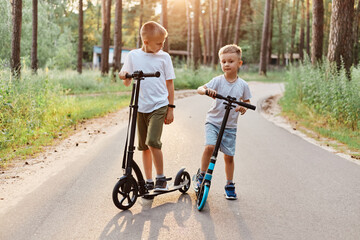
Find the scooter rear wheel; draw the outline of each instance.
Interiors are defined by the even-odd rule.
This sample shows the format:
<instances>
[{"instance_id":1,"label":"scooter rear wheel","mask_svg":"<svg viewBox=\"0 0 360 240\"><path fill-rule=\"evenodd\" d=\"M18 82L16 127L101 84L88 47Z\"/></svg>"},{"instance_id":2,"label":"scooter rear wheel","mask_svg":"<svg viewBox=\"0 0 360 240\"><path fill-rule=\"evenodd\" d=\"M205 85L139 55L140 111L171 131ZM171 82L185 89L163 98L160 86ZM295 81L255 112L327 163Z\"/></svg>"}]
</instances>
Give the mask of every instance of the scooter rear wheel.
<instances>
[{"instance_id":1,"label":"scooter rear wheel","mask_svg":"<svg viewBox=\"0 0 360 240\"><path fill-rule=\"evenodd\" d=\"M190 187L191 182L190 175L187 171L182 171L181 173L176 176L174 184L175 184L175 186L182 184L187 180L188 181L186 185L179 189L180 192L185 193L187 192Z\"/></svg>"},{"instance_id":2,"label":"scooter rear wheel","mask_svg":"<svg viewBox=\"0 0 360 240\"><path fill-rule=\"evenodd\" d=\"M207 185L202 185L200 189L199 189L197 201L197 207L200 212L204 207L209 193L209 186Z\"/></svg>"},{"instance_id":3,"label":"scooter rear wheel","mask_svg":"<svg viewBox=\"0 0 360 240\"><path fill-rule=\"evenodd\" d=\"M125 176L118 181L114 187L112 196L115 206L122 210L126 210L132 207L135 203L137 199L138 193L138 188L136 180L133 177Z\"/></svg>"}]
</instances>

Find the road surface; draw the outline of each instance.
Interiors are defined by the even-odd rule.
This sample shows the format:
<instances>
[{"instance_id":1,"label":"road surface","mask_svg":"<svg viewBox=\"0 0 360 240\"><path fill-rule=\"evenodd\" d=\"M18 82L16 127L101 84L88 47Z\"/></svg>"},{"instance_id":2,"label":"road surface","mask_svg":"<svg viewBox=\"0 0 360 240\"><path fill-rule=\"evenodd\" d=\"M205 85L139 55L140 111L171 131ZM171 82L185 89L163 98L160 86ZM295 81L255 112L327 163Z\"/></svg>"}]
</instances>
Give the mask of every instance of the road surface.
<instances>
[{"instance_id":1,"label":"road surface","mask_svg":"<svg viewBox=\"0 0 360 240\"><path fill-rule=\"evenodd\" d=\"M266 120L259 112L248 111L244 116L240 117L236 149L235 180L238 198L235 202L224 199L225 176L223 158L220 152L209 195L205 208L200 213L196 208L194 191L190 189L186 195L176 192L159 196L152 201L139 199L129 211L122 211L116 208L112 201L111 194L118 177L122 175L121 162L126 131L126 121L119 123L114 131L101 137L88 151L77 156L75 161L64 162L59 171L55 172L37 187L6 208L0 213L0 239L4 240L37 239L209 239L349 239L360 240L360 166L314 145ZM165 163L165 175L174 176L183 165L193 176L199 167L204 141L204 122L206 112L210 106L212 99L205 96L196 95L176 101L175 120L173 124L165 127L162 140ZM258 103L267 96L278 93L283 89L281 84L262 84L254 83L250 85L253 96L252 103ZM140 153L135 152L135 160L141 162Z\"/></svg>"}]
</instances>

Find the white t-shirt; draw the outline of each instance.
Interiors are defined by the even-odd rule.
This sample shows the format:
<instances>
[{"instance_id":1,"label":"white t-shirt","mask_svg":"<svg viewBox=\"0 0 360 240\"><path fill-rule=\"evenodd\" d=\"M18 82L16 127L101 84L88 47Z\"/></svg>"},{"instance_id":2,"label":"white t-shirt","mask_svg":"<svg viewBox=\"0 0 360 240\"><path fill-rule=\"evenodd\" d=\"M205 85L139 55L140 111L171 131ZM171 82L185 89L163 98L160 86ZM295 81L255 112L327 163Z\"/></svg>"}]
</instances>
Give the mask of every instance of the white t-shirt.
<instances>
[{"instance_id":1,"label":"white t-shirt","mask_svg":"<svg viewBox=\"0 0 360 240\"><path fill-rule=\"evenodd\" d=\"M214 90L221 95L225 97L229 96L234 97L239 100L250 100L251 96L250 90L248 84L242 79L238 77L236 81L232 83L230 83L226 80L224 75L221 75L214 78L209 82L205 85L206 87ZM218 99L216 98L213 102L211 107L207 114L206 121L215 125L221 127L222 122L225 114L225 109L224 100ZM237 123L239 112L235 112L233 108L230 112L226 127L227 128L237 128Z\"/></svg>"},{"instance_id":2,"label":"white t-shirt","mask_svg":"<svg viewBox=\"0 0 360 240\"><path fill-rule=\"evenodd\" d=\"M147 53L140 49L136 49L129 52L123 66L121 70L126 71L131 74L135 71L142 71L145 73L154 73L158 71L161 73L159 78L154 77L146 78L143 80L141 80L140 86L139 101L138 105L139 105L138 111L142 113L149 113L153 111L169 104L168 99L168 91L166 85L166 80L170 80L175 79L175 75L173 65L169 54L161 50L156 53Z\"/></svg>"}]
</instances>

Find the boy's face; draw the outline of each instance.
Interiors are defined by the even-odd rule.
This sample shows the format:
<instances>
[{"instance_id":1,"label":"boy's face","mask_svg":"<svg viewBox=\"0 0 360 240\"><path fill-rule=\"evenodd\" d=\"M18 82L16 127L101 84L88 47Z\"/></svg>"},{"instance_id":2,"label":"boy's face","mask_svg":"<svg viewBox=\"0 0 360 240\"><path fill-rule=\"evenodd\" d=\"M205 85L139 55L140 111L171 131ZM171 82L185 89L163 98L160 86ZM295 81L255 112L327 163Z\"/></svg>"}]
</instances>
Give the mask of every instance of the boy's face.
<instances>
[{"instance_id":1,"label":"boy's face","mask_svg":"<svg viewBox=\"0 0 360 240\"><path fill-rule=\"evenodd\" d=\"M241 67L242 63L241 59L239 59L238 55L235 53L224 53L220 55L220 60L222 71L226 74L232 74L236 73L237 74L238 69Z\"/></svg>"},{"instance_id":2,"label":"boy's face","mask_svg":"<svg viewBox=\"0 0 360 240\"><path fill-rule=\"evenodd\" d=\"M152 37L148 37L150 38L144 40L145 53L146 52L151 53L155 53L159 52L162 48L164 44L165 40L165 37L163 36L156 36Z\"/></svg>"}]
</instances>

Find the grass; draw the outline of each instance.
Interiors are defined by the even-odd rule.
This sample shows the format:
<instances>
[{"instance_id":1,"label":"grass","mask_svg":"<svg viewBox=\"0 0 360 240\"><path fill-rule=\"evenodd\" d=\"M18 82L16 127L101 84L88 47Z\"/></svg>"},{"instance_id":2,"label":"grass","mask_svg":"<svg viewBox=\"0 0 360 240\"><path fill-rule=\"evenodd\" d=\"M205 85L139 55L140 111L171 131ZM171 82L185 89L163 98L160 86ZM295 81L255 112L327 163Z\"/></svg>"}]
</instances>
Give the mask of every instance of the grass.
<instances>
[{"instance_id":1,"label":"grass","mask_svg":"<svg viewBox=\"0 0 360 240\"><path fill-rule=\"evenodd\" d=\"M308 62L298 67L291 67L288 80L286 84L285 94L280 103L283 110L283 114L287 116L292 120L324 137L328 138L333 146L340 151L353 153L356 159L360 151L360 69L353 68L352 73L352 81L347 80L344 70L337 73L330 64L325 62L322 66L315 68ZM335 144L332 140L335 140L341 144ZM343 144L347 146L344 151Z\"/></svg>"},{"instance_id":2,"label":"grass","mask_svg":"<svg viewBox=\"0 0 360 240\"><path fill-rule=\"evenodd\" d=\"M119 89L128 90L119 84L118 88L112 87L113 83L109 83L105 84L100 81L91 88L84 88L84 83L74 84L76 91L89 94L87 95L68 95L70 91L65 89L64 85L60 85L59 76L71 76L73 81L77 81L77 76L81 79L89 78L90 82L97 78L95 73L87 73L86 78L76 73L62 72L52 72L40 71L37 75L33 75L24 68L21 79L12 79L10 72L5 70L0 71L0 167L6 167L13 158L24 158L29 155L35 154L40 151L43 146L52 144L53 140L69 135L73 130L72 126L76 125L79 121L105 115L110 112L113 112L129 104L130 96L126 94L119 95L111 92ZM105 94L95 95L88 93L105 91Z\"/></svg>"}]
</instances>

